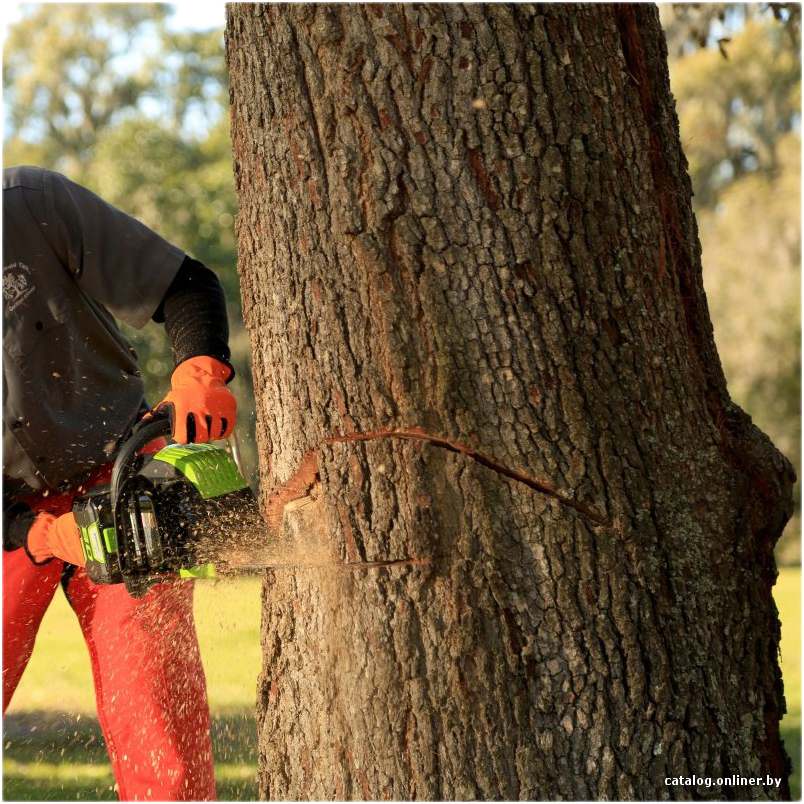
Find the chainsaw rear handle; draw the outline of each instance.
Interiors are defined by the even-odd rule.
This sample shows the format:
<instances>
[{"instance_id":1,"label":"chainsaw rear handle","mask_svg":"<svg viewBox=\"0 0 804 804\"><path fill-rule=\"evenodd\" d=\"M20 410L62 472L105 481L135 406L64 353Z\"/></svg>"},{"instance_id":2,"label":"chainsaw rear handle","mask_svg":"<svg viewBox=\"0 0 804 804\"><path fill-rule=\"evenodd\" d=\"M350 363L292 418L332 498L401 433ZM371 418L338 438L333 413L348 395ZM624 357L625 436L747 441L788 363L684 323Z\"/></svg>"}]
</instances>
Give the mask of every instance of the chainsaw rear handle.
<instances>
[{"instance_id":1,"label":"chainsaw rear handle","mask_svg":"<svg viewBox=\"0 0 804 804\"><path fill-rule=\"evenodd\" d=\"M119 450L113 466L111 480L111 505L116 519L116 513L118 498L122 485L131 472L140 450L153 440L163 437L170 437L172 432L171 418L167 412L159 411L135 424L130 436Z\"/></svg>"}]
</instances>

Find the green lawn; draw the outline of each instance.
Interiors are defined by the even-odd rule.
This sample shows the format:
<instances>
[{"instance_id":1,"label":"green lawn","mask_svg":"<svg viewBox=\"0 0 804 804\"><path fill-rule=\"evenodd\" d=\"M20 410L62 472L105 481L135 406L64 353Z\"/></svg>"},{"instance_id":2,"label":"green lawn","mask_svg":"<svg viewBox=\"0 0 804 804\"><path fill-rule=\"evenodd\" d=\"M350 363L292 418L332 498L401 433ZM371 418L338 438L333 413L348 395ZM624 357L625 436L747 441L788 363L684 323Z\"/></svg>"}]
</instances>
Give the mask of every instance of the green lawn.
<instances>
[{"instance_id":1,"label":"green lawn","mask_svg":"<svg viewBox=\"0 0 804 804\"><path fill-rule=\"evenodd\" d=\"M97 722L89 659L74 615L59 590L43 622L34 653L4 721L3 799L8 800L115 800L114 782ZM256 734L254 716L257 676L260 664L260 581L252 577L234 580L197 582L196 587L195 612L213 719L212 735L220 800L256 800Z\"/></svg>"},{"instance_id":2,"label":"green lawn","mask_svg":"<svg viewBox=\"0 0 804 804\"><path fill-rule=\"evenodd\" d=\"M112 800L116 798L102 738L94 714L94 701L88 660L75 618L59 592L43 623L36 650L4 722L4 800ZM254 800L256 796L256 737L253 716L256 682L260 659L259 632L260 585L257 579L240 579L236 581L199 582L196 587L196 615L213 716L213 736L219 797L225 800ZM775 593L783 624L782 661L788 711L781 727L786 746L794 762L793 797L800 797L801 696L800 641L800 569L781 569Z\"/></svg>"}]
</instances>

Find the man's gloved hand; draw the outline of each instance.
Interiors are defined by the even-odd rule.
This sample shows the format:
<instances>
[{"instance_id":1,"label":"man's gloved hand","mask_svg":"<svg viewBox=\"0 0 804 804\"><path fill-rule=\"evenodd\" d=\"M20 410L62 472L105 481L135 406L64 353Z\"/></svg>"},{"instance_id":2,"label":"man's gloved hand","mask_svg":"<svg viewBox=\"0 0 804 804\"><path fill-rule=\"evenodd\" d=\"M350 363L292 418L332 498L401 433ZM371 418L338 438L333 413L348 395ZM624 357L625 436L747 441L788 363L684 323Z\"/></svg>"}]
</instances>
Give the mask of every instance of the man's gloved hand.
<instances>
[{"instance_id":1,"label":"man's gloved hand","mask_svg":"<svg viewBox=\"0 0 804 804\"><path fill-rule=\"evenodd\" d=\"M234 428L237 409L236 399L225 383L232 375L232 368L209 355L188 358L177 366L171 377L171 390L154 410L172 406L171 420L174 440L179 443L195 442L200 443L229 436Z\"/></svg>"},{"instance_id":2,"label":"man's gloved hand","mask_svg":"<svg viewBox=\"0 0 804 804\"><path fill-rule=\"evenodd\" d=\"M54 557L78 566L85 566L86 561L82 551L80 533L74 517L71 512L56 516L50 513L42 512L37 515L27 534L27 551L35 563L42 563Z\"/></svg>"}]
</instances>

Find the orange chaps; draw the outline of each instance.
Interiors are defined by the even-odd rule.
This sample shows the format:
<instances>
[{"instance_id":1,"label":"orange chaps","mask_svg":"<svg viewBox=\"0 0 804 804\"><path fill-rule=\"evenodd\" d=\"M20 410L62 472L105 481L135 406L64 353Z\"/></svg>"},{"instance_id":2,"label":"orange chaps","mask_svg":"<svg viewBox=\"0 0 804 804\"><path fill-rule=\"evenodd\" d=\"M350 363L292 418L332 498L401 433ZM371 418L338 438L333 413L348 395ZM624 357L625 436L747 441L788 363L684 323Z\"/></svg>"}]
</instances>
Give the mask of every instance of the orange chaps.
<instances>
[{"instance_id":1,"label":"orange chaps","mask_svg":"<svg viewBox=\"0 0 804 804\"><path fill-rule=\"evenodd\" d=\"M130 597L123 585L94 585L81 568L65 574L65 564L57 559L35 566L22 548L3 553L3 712L7 708L30 657L39 625L64 575L66 596L78 619L90 656L99 718L121 800L215 800L216 794L206 687L192 612L193 581L157 584L140 600ZM69 509L68 494L42 499L37 508L59 514Z\"/></svg>"}]
</instances>

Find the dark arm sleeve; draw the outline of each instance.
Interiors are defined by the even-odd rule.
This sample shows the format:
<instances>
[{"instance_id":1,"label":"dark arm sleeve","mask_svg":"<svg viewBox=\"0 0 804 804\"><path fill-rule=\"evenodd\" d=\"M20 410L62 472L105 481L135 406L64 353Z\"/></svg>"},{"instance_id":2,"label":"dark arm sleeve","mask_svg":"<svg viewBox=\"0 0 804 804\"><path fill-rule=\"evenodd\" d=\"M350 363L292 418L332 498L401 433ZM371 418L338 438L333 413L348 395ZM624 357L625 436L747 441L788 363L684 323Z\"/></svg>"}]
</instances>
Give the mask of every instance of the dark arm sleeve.
<instances>
[{"instance_id":1,"label":"dark arm sleeve","mask_svg":"<svg viewBox=\"0 0 804 804\"><path fill-rule=\"evenodd\" d=\"M3 516L2 520L3 538L3 550L12 550L25 546L27 534L36 517L36 513L23 503L13 501L3 494Z\"/></svg>"},{"instance_id":2,"label":"dark arm sleeve","mask_svg":"<svg viewBox=\"0 0 804 804\"><path fill-rule=\"evenodd\" d=\"M186 256L152 318L156 323L163 323L172 345L176 365L194 356L211 356L230 366L229 332L224 291L215 273L198 261Z\"/></svg>"}]
</instances>

